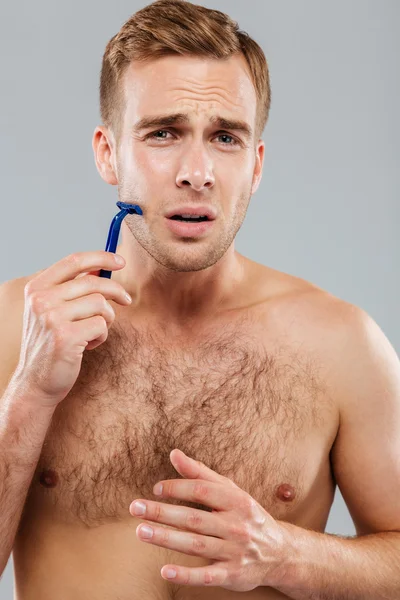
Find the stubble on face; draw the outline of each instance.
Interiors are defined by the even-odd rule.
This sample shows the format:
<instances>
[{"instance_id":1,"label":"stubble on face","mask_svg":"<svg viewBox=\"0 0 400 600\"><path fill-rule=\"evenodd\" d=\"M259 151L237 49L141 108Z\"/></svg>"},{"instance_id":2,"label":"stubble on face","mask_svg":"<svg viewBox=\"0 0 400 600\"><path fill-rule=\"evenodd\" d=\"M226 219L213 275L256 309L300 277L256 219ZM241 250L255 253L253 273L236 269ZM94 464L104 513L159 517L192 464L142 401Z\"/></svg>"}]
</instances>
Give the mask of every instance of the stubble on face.
<instances>
[{"instance_id":1,"label":"stubble on face","mask_svg":"<svg viewBox=\"0 0 400 600\"><path fill-rule=\"evenodd\" d=\"M188 172L182 157L186 137L182 135L180 145L169 142L158 147L140 135L140 129L133 131L132 126L143 114L155 115L168 111L166 107L173 106L176 111L189 112L200 118L216 113L252 124L255 120L256 96L244 57L235 56L226 61L203 60L196 57L179 57L169 56L148 64L132 64L126 73L124 84L126 107L121 144L116 145L118 196L121 201L138 204L143 210L143 216L127 215L124 220L125 228L132 236L133 248L139 244L145 261L149 256L166 269L177 272L202 271L218 263L233 246L234 239L244 220L253 190L253 177L257 152L243 134L241 143L231 147L217 144L218 139L210 138L208 165L198 164L202 176L214 176L218 183L201 196L190 187L184 187L183 182L195 177L193 163ZM177 238L167 227L164 215L170 208L184 205L204 203L217 208L217 218L206 234L196 238ZM196 168L197 186L199 174ZM174 188L173 175L176 183Z\"/></svg>"},{"instance_id":2,"label":"stubble on face","mask_svg":"<svg viewBox=\"0 0 400 600\"><path fill-rule=\"evenodd\" d=\"M213 231L207 235L205 239L193 238L181 238L177 240L171 240L171 235L164 222L163 209L151 217L132 215L127 215L124 220L130 232L142 249L159 264L172 271L179 272L192 272L204 270L216 264L225 254L234 241L237 234L244 221L251 195L251 182L249 182L248 190L238 196L234 203L235 211L228 223L221 213L213 225ZM119 169L118 196L120 201L143 206L142 199L135 189L133 185L125 181L123 171ZM170 206L176 204L167 200L159 206Z\"/></svg>"}]
</instances>

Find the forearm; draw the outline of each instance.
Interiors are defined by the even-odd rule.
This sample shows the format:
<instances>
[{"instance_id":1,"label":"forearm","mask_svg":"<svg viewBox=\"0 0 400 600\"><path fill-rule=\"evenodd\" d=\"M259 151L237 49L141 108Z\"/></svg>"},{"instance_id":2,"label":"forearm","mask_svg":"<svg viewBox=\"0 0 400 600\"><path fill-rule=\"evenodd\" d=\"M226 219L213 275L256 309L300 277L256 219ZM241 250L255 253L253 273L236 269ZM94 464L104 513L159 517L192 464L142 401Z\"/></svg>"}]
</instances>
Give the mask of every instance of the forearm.
<instances>
[{"instance_id":1,"label":"forearm","mask_svg":"<svg viewBox=\"0 0 400 600\"><path fill-rule=\"evenodd\" d=\"M274 587L295 600L398 600L400 596L400 532L386 532L349 538L306 530L284 522L289 541L286 554L286 565L281 571L281 581Z\"/></svg>"},{"instance_id":2,"label":"forearm","mask_svg":"<svg viewBox=\"0 0 400 600\"><path fill-rule=\"evenodd\" d=\"M29 397L29 393L10 383L0 401L0 556L0 576L3 572L11 553L26 497L36 467L38 462L44 441L54 410L50 409L36 408L34 398Z\"/></svg>"}]
</instances>

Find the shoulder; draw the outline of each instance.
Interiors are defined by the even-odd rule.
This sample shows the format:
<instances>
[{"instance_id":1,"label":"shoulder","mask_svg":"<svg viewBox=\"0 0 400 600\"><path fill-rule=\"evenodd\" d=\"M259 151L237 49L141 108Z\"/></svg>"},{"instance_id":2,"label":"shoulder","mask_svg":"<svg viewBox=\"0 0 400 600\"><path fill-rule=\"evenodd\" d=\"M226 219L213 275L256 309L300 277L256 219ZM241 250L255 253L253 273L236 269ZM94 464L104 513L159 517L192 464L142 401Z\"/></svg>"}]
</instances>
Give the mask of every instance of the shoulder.
<instances>
[{"instance_id":1,"label":"shoulder","mask_svg":"<svg viewBox=\"0 0 400 600\"><path fill-rule=\"evenodd\" d=\"M314 335L324 333L341 334L350 327L357 331L360 325L372 320L363 309L347 301L336 296L313 283L305 279L261 265L257 265L262 269L258 269L260 295L264 300L263 304L268 311L273 312L275 317L280 321L285 322L291 321L296 330L305 334Z\"/></svg>"},{"instance_id":2,"label":"shoulder","mask_svg":"<svg viewBox=\"0 0 400 600\"><path fill-rule=\"evenodd\" d=\"M22 313L24 308L24 298L26 285L36 276L44 270L42 270L32 274L5 281L0 284L0 301L2 324L3 332L7 325L12 326L11 320L12 322L15 317L22 317Z\"/></svg>"},{"instance_id":3,"label":"shoulder","mask_svg":"<svg viewBox=\"0 0 400 600\"><path fill-rule=\"evenodd\" d=\"M398 357L386 334L370 314L361 307L344 300L303 279L280 273L283 292L273 300L271 312L289 343L306 351L315 357L319 364L339 409L344 410L362 394L371 396L370 392L372 388L383 390L384 386L391 386L394 394L400 394L400 366Z\"/></svg>"},{"instance_id":4,"label":"shoulder","mask_svg":"<svg viewBox=\"0 0 400 600\"><path fill-rule=\"evenodd\" d=\"M29 276L8 280L0 284L0 312L1 318L2 340L7 339L7 343L11 341L8 334L12 332L22 316L24 305L24 294L25 286L29 280Z\"/></svg>"},{"instance_id":5,"label":"shoulder","mask_svg":"<svg viewBox=\"0 0 400 600\"><path fill-rule=\"evenodd\" d=\"M8 280L0 284L0 327L1 331L0 356L0 396L3 394L14 371L17 366L19 359L22 335L24 307L25 286L37 273L30 275Z\"/></svg>"}]
</instances>

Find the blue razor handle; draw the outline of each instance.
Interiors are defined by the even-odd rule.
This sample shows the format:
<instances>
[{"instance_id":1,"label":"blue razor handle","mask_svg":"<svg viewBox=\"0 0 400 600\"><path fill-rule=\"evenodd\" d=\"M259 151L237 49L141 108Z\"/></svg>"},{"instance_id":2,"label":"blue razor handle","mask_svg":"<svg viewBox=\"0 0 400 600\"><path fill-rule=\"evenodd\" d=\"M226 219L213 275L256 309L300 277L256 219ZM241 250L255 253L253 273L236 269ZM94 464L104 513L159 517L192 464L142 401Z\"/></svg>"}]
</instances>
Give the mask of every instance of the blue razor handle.
<instances>
[{"instance_id":1,"label":"blue razor handle","mask_svg":"<svg viewBox=\"0 0 400 600\"><path fill-rule=\"evenodd\" d=\"M127 214L136 214L141 215L143 214L141 208L137 205L135 205L118 201L116 204L121 210L114 217L111 223L109 230L105 251L111 252L115 253L117 246L120 229L122 221ZM111 271L101 269L99 275L100 277L104 277L111 278Z\"/></svg>"}]
</instances>

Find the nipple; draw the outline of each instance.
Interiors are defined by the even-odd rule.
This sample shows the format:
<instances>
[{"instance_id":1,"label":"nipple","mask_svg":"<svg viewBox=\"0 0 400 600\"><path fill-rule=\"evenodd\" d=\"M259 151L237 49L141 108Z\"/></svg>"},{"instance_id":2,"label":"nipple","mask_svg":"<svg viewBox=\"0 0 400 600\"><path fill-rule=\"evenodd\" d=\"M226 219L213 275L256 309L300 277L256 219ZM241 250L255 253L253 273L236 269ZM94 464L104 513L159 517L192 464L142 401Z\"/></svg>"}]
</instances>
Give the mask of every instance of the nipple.
<instances>
[{"instance_id":1,"label":"nipple","mask_svg":"<svg viewBox=\"0 0 400 600\"><path fill-rule=\"evenodd\" d=\"M281 500L287 502L293 501L295 497L295 491L294 489L291 485L284 483L280 485L279 485L276 492L276 496Z\"/></svg>"},{"instance_id":2,"label":"nipple","mask_svg":"<svg viewBox=\"0 0 400 600\"><path fill-rule=\"evenodd\" d=\"M56 472L52 470L43 470L40 476L39 482L45 487L49 488L54 487L57 485L58 481L58 476Z\"/></svg>"}]
</instances>

